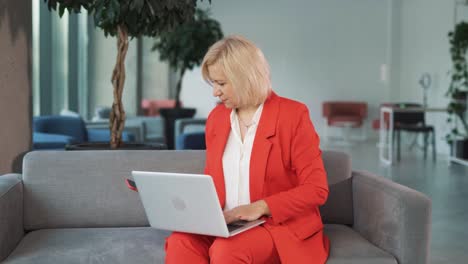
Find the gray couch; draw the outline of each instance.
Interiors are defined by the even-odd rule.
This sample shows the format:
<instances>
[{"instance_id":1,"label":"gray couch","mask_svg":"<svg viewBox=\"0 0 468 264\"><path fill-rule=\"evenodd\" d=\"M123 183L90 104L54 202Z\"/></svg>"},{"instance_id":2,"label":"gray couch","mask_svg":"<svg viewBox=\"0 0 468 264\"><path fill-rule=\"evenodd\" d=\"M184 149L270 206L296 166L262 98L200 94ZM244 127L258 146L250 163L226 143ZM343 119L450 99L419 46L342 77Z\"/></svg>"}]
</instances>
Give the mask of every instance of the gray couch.
<instances>
[{"instance_id":1,"label":"gray couch","mask_svg":"<svg viewBox=\"0 0 468 264\"><path fill-rule=\"evenodd\" d=\"M137 193L129 190L124 183L124 179L129 176L131 170L147 170L201 173L204 166L204 151L70 151L43 151L28 153L24 159L22 175L14 174L0 176L0 259L8 263L50 263L164 263L164 238L170 233L149 228L145 213ZM328 263L392 263L409 264L428 263L431 204L429 199L420 193L369 173L352 171L349 158L344 153L324 151L323 155L330 186L330 194L326 205L321 208L327 234L331 241L331 250Z\"/></svg>"}]
</instances>

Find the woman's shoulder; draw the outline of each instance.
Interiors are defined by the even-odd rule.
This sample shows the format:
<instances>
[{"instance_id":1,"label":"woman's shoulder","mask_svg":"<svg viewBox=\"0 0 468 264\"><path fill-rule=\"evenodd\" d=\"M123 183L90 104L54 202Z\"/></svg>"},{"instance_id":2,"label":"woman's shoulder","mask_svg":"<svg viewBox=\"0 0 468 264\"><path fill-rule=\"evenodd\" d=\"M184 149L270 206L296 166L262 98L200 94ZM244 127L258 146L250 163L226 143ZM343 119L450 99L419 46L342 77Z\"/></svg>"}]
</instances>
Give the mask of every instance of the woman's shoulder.
<instances>
[{"instance_id":1,"label":"woman's shoulder","mask_svg":"<svg viewBox=\"0 0 468 264\"><path fill-rule=\"evenodd\" d=\"M223 120L229 120L229 117L231 110L227 108L222 104L219 104L213 108L208 115L205 127L206 133L212 132L215 127L216 127L214 124L218 123Z\"/></svg>"}]
</instances>

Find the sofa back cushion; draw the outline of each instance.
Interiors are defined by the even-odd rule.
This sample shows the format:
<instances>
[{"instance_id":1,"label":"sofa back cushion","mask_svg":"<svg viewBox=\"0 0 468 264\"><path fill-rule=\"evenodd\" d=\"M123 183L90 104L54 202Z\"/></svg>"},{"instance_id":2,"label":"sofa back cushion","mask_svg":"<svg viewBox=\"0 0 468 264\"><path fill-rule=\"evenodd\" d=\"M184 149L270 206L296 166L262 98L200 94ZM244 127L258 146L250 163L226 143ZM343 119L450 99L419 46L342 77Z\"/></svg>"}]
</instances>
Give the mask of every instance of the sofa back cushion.
<instances>
[{"instance_id":1,"label":"sofa back cushion","mask_svg":"<svg viewBox=\"0 0 468 264\"><path fill-rule=\"evenodd\" d=\"M353 225L353 211L352 188L352 182L351 173L352 175L351 161L350 156L342 152L332 151L323 151L322 156L327 174L329 189L329 195L326 203L320 209L322 217L324 223L333 224L340 224Z\"/></svg>"},{"instance_id":2,"label":"sofa back cushion","mask_svg":"<svg viewBox=\"0 0 468 264\"><path fill-rule=\"evenodd\" d=\"M83 227L117 227L148 226L148 221L138 194L126 187L124 180L131 177L131 170L139 170L196 173L203 173L205 155L204 151L126 151L122 150L104 151L40 151L28 153L24 159L23 179L24 189L24 220L25 230L33 230L46 228Z\"/></svg>"},{"instance_id":3,"label":"sofa back cushion","mask_svg":"<svg viewBox=\"0 0 468 264\"><path fill-rule=\"evenodd\" d=\"M109 227L119 227L148 226L148 221L138 194L128 189L123 181L127 178L131 178L131 170L178 172L185 173L203 173L206 152L199 150L171 151L160 150L156 151L146 151L114 150L112 151L42 151L30 152L25 156L23 170L24 200L24 220L25 230L34 230L46 228ZM349 157L345 154L339 152L323 151L323 157L325 166L327 171L330 188L330 194L327 202L321 209L324 222L329 223L352 224L352 201L350 181L351 173Z\"/></svg>"}]
</instances>

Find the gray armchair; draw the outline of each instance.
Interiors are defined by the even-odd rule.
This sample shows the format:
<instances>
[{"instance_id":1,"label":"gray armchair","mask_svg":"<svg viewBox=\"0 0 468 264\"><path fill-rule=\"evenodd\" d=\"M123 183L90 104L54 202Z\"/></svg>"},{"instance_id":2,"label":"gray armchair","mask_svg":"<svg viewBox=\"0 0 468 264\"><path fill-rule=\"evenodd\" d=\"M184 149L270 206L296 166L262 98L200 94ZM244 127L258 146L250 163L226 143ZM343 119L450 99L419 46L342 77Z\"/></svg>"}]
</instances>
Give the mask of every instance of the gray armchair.
<instances>
[{"instance_id":1,"label":"gray armchair","mask_svg":"<svg viewBox=\"0 0 468 264\"><path fill-rule=\"evenodd\" d=\"M40 151L28 153L24 158L23 175L11 174L0 177L0 261L25 264L34 263L164 263L164 238L170 233L150 228L138 194L127 189L124 182L132 170L143 170L202 173L205 160L205 151L117 151ZM381 177L365 172L352 171L349 156L339 152L323 151L323 157L329 180L330 192L327 202L321 209L325 230L331 242L330 255L327 263L335 264L346 263L384 263L417 264L428 263L430 235L430 225L431 201L422 194Z\"/></svg>"},{"instance_id":2,"label":"gray armchair","mask_svg":"<svg viewBox=\"0 0 468 264\"><path fill-rule=\"evenodd\" d=\"M326 204L320 209L325 224L325 230L331 241L331 253L328 263L378 263L421 264L429 262L429 254L431 215L431 200L421 193L369 172L352 170L349 155L334 151L323 151L324 164L327 172L330 193Z\"/></svg>"},{"instance_id":3,"label":"gray armchair","mask_svg":"<svg viewBox=\"0 0 468 264\"><path fill-rule=\"evenodd\" d=\"M0 261L1 261L12 252L24 236L23 217L23 205L22 201L23 195L23 187L20 174L8 174L6 175L0 176L0 247Z\"/></svg>"}]
</instances>

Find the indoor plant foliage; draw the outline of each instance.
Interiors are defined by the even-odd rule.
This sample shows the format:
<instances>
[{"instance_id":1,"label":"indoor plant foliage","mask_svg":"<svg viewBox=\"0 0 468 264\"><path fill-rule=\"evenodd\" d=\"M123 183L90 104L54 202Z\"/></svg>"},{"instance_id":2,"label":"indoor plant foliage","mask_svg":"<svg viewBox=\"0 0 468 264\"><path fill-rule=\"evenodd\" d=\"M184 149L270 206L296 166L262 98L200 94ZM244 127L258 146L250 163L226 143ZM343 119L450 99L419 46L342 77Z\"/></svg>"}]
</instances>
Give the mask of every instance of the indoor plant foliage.
<instances>
[{"instance_id":1,"label":"indoor plant foliage","mask_svg":"<svg viewBox=\"0 0 468 264\"><path fill-rule=\"evenodd\" d=\"M93 15L96 26L104 30L105 36L109 35L117 37L117 45L118 51L116 61L111 80L114 89L113 94L113 103L109 123L111 134L111 148L116 148L120 146L122 142L121 135L124 128L125 120L125 112L123 108L122 99L123 89L125 81L125 60L128 48L130 38L145 36L154 37L164 32L169 31L175 28L180 24L193 20L196 7L196 0L43 0L48 3L49 9L58 10L61 17L66 9L70 12L80 12L81 8L86 9L89 14Z\"/></svg>"},{"instance_id":2,"label":"indoor plant foliage","mask_svg":"<svg viewBox=\"0 0 468 264\"><path fill-rule=\"evenodd\" d=\"M450 50L453 67L451 71L451 82L448 90L446 94L450 100L447 110L449 114L449 118L446 120L450 123L455 122L457 119L461 125L461 129L454 127L446 137L448 142L452 143L456 140L468 140L468 124L466 120L466 102L468 90L468 64L466 59L468 48L468 23L462 22L457 24L454 31L448 34L450 43Z\"/></svg>"},{"instance_id":3,"label":"indoor plant foliage","mask_svg":"<svg viewBox=\"0 0 468 264\"><path fill-rule=\"evenodd\" d=\"M180 108L180 95L183 77L187 69L191 70L195 67L200 65L206 52L208 51L209 47L217 41L224 37L219 22L211 18L208 10L197 9L195 15L194 20L181 25L171 31L162 32L157 38L152 50L159 51L161 61L167 61L172 69L179 72L178 81L177 81L175 98L176 102L176 108Z\"/></svg>"}]
</instances>

